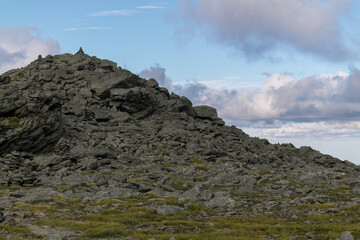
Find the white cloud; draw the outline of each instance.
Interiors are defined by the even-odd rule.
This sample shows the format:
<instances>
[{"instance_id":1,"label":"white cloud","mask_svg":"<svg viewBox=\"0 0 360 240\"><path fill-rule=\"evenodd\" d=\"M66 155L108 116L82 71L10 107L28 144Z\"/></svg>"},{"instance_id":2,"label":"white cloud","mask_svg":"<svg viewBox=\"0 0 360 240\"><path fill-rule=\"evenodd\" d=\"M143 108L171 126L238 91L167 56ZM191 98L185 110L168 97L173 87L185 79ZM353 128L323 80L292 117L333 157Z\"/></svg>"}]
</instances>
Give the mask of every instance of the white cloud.
<instances>
[{"instance_id":1,"label":"white cloud","mask_svg":"<svg viewBox=\"0 0 360 240\"><path fill-rule=\"evenodd\" d=\"M259 129L255 134L260 137L266 138L272 141L284 138L304 138L333 139L334 137L339 138L360 137L360 121L322 121L318 122L300 122L302 123L294 122L281 123L279 127L270 127Z\"/></svg>"},{"instance_id":2,"label":"white cloud","mask_svg":"<svg viewBox=\"0 0 360 240\"><path fill-rule=\"evenodd\" d=\"M14 27L0 28L0 74L8 70L25 66L35 59L41 54L45 56L49 54L55 54L59 53L60 49L59 43L52 39L46 39L40 35L40 31L36 27L24 26L12 26Z\"/></svg>"},{"instance_id":3,"label":"white cloud","mask_svg":"<svg viewBox=\"0 0 360 240\"><path fill-rule=\"evenodd\" d=\"M224 1L214 0L182 0L178 11L183 22L183 29L192 29L193 32L200 32L194 29L195 26L204 30L207 36L214 40L231 46L243 53L249 58L258 58L263 56L272 51L282 47L290 47L299 51L312 54L334 61L338 61L355 58L354 50L349 50L344 41L340 27L341 18L349 14L350 4L353 0L290 0L228 0Z\"/></svg>"},{"instance_id":4,"label":"white cloud","mask_svg":"<svg viewBox=\"0 0 360 240\"><path fill-rule=\"evenodd\" d=\"M292 76L284 74L276 74L269 76L260 88L244 88L240 85L235 89L220 88L215 86L225 86L223 81L190 82L182 86L173 84L171 78L167 76L165 69L157 65L141 72L140 76L147 78L154 78L158 80L159 84L180 95L186 96L196 105L209 105L215 107L222 118L229 124L234 124L240 127L248 127L260 130L255 134L264 137L282 137L317 136L321 137L338 136L344 137L360 135L360 94L360 70L353 68L350 73L340 72L332 74L324 74L297 80ZM238 80L238 77L228 77L228 81Z\"/></svg>"},{"instance_id":5,"label":"white cloud","mask_svg":"<svg viewBox=\"0 0 360 240\"><path fill-rule=\"evenodd\" d=\"M98 17L105 16L111 16L115 15L128 16L132 15L136 12L132 10L109 10L107 11L101 11L89 14L88 16Z\"/></svg>"},{"instance_id":6,"label":"white cloud","mask_svg":"<svg viewBox=\"0 0 360 240\"><path fill-rule=\"evenodd\" d=\"M145 5L136 7L138 9L160 9L165 8L163 6L151 5Z\"/></svg>"},{"instance_id":7,"label":"white cloud","mask_svg":"<svg viewBox=\"0 0 360 240\"><path fill-rule=\"evenodd\" d=\"M291 76L280 74L275 74L269 77L260 91L251 91L244 89L239 89L231 91L225 90L207 89L202 96L193 100L201 104L206 104L214 106L218 109L221 116L232 121L256 121L277 119L287 121L304 121L339 120L354 120L360 118L360 98L357 93L360 91L360 71L354 68L350 75L343 72L317 76L296 80Z\"/></svg>"},{"instance_id":8,"label":"white cloud","mask_svg":"<svg viewBox=\"0 0 360 240\"><path fill-rule=\"evenodd\" d=\"M195 105L209 105L217 108L220 116L232 122L246 122L254 124L263 121L271 122L273 126L273 120L303 122L317 122L325 120L353 121L360 118L360 70L353 68L350 74L343 72L338 72L334 74L325 74L297 80L292 76L283 74L274 74L268 77L265 83L259 88L259 83L256 84L257 88L245 88L239 83L237 89L226 89L225 80L196 82L190 82L182 86L173 84L172 79L166 75L166 70L157 64L149 69L143 70L139 75L145 78L154 78L158 80L159 84L178 94L189 97ZM238 77L228 77L228 81L236 81Z\"/></svg>"},{"instance_id":9,"label":"white cloud","mask_svg":"<svg viewBox=\"0 0 360 240\"><path fill-rule=\"evenodd\" d=\"M264 82L256 81L258 82L252 81L245 81L239 76L226 76L221 79L215 80L206 80L198 81L199 84L202 84L210 88L215 89L226 89L230 86L234 89L257 89L262 87L263 83Z\"/></svg>"},{"instance_id":10,"label":"white cloud","mask_svg":"<svg viewBox=\"0 0 360 240\"><path fill-rule=\"evenodd\" d=\"M113 29L109 27L74 27L70 28L67 28L63 30L70 31L85 30L104 30Z\"/></svg>"}]
</instances>

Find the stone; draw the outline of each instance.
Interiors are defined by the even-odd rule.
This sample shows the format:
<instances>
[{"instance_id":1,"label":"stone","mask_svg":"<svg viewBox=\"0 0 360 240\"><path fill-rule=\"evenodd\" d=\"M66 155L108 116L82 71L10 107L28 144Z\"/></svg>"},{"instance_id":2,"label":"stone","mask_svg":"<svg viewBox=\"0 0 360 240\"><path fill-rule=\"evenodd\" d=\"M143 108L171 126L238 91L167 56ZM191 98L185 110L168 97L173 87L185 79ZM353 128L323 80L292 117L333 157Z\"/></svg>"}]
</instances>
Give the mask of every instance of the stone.
<instances>
[{"instance_id":1,"label":"stone","mask_svg":"<svg viewBox=\"0 0 360 240\"><path fill-rule=\"evenodd\" d=\"M196 116L196 117L200 118L205 119L215 120L219 118L218 117L216 109L208 106L197 106L193 108L195 112Z\"/></svg>"},{"instance_id":2,"label":"stone","mask_svg":"<svg viewBox=\"0 0 360 240\"><path fill-rule=\"evenodd\" d=\"M355 186L351 191L353 194L360 195L360 186Z\"/></svg>"},{"instance_id":3,"label":"stone","mask_svg":"<svg viewBox=\"0 0 360 240\"><path fill-rule=\"evenodd\" d=\"M167 204L159 206L156 208L156 212L161 215L173 215L177 213L178 213L184 209L178 206L169 205L165 205Z\"/></svg>"},{"instance_id":4,"label":"stone","mask_svg":"<svg viewBox=\"0 0 360 240\"><path fill-rule=\"evenodd\" d=\"M81 46L80 48L76 54L85 54ZM41 56L40 54L40 58L41 60Z\"/></svg>"},{"instance_id":5,"label":"stone","mask_svg":"<svg viewBox=\"0 0 360 240\"><path fill-rule=\"evenodd\" d=\"M4 209L1 209L0 207L0 223L4 222L6 219L3 212Z\"/></svg>"},{"instance_id":6,"label":"stone","mask_svg":"<svg viewBox=\"0 0 360 240\"><path fill-rule=\"evenodd\" d=\"M341 237L336 240L353 240L355 239L349 231L344 231L346 232L342 232Z\"/></svg>"},{"instance_id":7,"label":"stone","mask_svg":"<svg viewBox=\"0 0 360 240\"><path fill-rule=\"evenodd\" d=\"M212 209L217 208L223 207L227 207L231 208L235 207L236 203L231 197L225 196L224 196L220 193L214 197L214 198L209 201L205 203L205 206Z\"/></svg>"}]
</instances>

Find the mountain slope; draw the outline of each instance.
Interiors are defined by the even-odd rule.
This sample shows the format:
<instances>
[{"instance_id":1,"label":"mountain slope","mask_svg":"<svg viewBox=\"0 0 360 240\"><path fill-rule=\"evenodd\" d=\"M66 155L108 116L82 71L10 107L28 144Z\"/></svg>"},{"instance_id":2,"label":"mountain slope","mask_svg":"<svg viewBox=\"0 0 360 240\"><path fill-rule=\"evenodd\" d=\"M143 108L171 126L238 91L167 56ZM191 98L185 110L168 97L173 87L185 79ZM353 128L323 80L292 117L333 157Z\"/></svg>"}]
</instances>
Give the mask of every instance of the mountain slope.
<instances>
[{"instance_id":1,"label":"mountain slope","mask_svg":"<svg viewBox=\"0 0 360 240\"><path fill-rule=\"evenodd\" d=\"M64 208L62 219L86 222L86 218L111 208L114 213L121 207L130 209L144 206L142 210L153 218L157 216L185 216L190 221L204 221L221 216L246 217L264 215L293 219L320 214L328 214L326 206L333 209L335 217L340 216L360 202L360 168L349 162L344 162L307 147L296 148L290 144L270 144L266 139L252 138L236 127L225 126L224 121L219 118L215 109L207 106L192 106L191 101L160 87L155 79L145 80L119 67L113 62L88 56L81 50L74 55L68 54L39 58L24 68L8 71L0 76L0 189L0 206L4 206L6 218L3 226L13 225L25 227L36 236L40 235L65 234L66 238L85 236L96 238L101 236L83 229L74 223L70 225L56 223L60 208ZM143 228L168 234L180 232L196 234L195 222L183 231L176 226L156 230L156 223L141 227L140 221L133 230L134 224L121 224L119 232L109 236L134 236L132 231ZM54 227L66 227L75 231L70 232L57 230L39 233L38 225L43 223ZM44 213L44 222L39 221L38 212ZM213 229L213 225L204 223L203 229ZM51 212L39 211L42 207L51 209ZM74 217L65 212L74 210ZM305 207L318 204L325 207ZM25 218L27 208L30 216ZM171 221L165 217L162 222ZM348 230L343 227L336 231ZM303 232L292 236L300 236Z\"/></svg>"}]
</instances>

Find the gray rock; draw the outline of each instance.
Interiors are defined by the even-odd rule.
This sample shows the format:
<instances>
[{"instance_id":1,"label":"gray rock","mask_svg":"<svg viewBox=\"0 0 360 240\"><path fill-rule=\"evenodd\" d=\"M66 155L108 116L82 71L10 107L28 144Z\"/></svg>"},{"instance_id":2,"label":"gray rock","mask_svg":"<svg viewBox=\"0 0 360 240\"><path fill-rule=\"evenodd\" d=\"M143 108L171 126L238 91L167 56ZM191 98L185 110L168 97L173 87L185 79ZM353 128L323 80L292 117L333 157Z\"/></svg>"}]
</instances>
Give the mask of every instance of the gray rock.
<instances>
[{"instance_id":1,"label":"gray rock","mask_svg":"<svg viewBox=\"0 0 360 240\"><path fill-rule=\"evenodd\" d=\"M205 119L209 119L214 120L218 119L218 117L216 109L213 108L208 106L197 106L192 108L195 110L196 116L196 117Z\"/></svg>"},{"instance_id":2,"label":"gray rock","mask_svg":"<svg viewBox=\"0 0 360 240\"><path fill-rule=\"evenodd\" d=\"M215 197L209 201L205 203L205 205L206 207L214 209L215 208L226 207L231 208L235 207L236 203L231 197L225 196L224 197L222 193L217 193Z\"/></svg>"},{"instance_id":3,"label":"gray rock","mask_svg":"<svg viewBox=\"0 0 360 240\"><path fill-rule=\"evenodd\" d=\"M164 215L173 215L177 213L178 213L184 209L178 206L168 205L161 205L156 208L156 212L159 214Z\"/></svg>"},{"instance_id":4,"label":"gray rock","mask_svg":"<svg viewBox=\"0 0 360 240\"><path fill-rule=\"evenodd\" d=\"M85 186L90 183L91 183L90 178L90 177L84 174L76 173L70 175L68 176L62 178L64 179L62 179L65 184L70 187Z\"/></svg>"},{"instance_id":5,"label":"gray rock","mask_svg":"<svg viewBox=\"0 0 360 240\"><path fill-rule=\"evenodd\" d=\"M345 231L344 233L343 231L339 239L336 240L353 240L355 239L349 231Z\"/></svg>"},{"instance_id":6,"label":"gray rock","mask_svg":"<svg viewBox=\"0 0 360 240\"><path fill-rule=\"evenodd\" d=\"M354 194L360 195L360 186L356 186L350 191Z\"/></svg>"},{"instance_id":7,"label":"gray rock","mask_svg":"<svg viewBox=\"0 0 360 240\"><path fill-rule=\"evenodd\" d=\"M66 240L70 238L79 236L80 235L72 232L61 232L55 231L51 233L46 237L42 239L47 240Z\"/></svg>"},{"instance_id":8,"label":"gray rock","mask_svg":"<svg viewBox=\"0 0 360 240\"><path fill-rule=\"evenodd\" d=\"M0 223L5 221L6 219L3 212L4 208L3 210L0 206Z\"/></svg>"}]
</instances>

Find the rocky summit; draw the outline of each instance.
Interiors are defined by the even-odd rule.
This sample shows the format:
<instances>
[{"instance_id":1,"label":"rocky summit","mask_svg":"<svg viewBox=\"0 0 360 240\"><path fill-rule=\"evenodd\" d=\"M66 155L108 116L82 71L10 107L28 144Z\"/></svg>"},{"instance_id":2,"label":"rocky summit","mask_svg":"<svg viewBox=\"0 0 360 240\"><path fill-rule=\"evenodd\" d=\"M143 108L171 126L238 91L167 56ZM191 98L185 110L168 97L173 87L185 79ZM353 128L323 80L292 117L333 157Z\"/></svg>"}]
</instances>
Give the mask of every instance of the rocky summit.
<instances>
[{"instance_id":1,"label":"rocky summit","mask_svg":"<svg viewBox=\"0 0 360 240\"><path fill-rule=\"evenodd\" d=\"M114 62L89 56L81 50L77 53L40 57L26 67L8 71L0 76L0 239L351 239L360 238L360 167L321 153L309 147L296 148L291 144L271 144L266 139L253 138L234 126L226 126L223 120L218 117L216 109L206 106L193 106L190 100L160 87L155 79L146 80L120 67Z\"/></svg>"}]
</instances>

